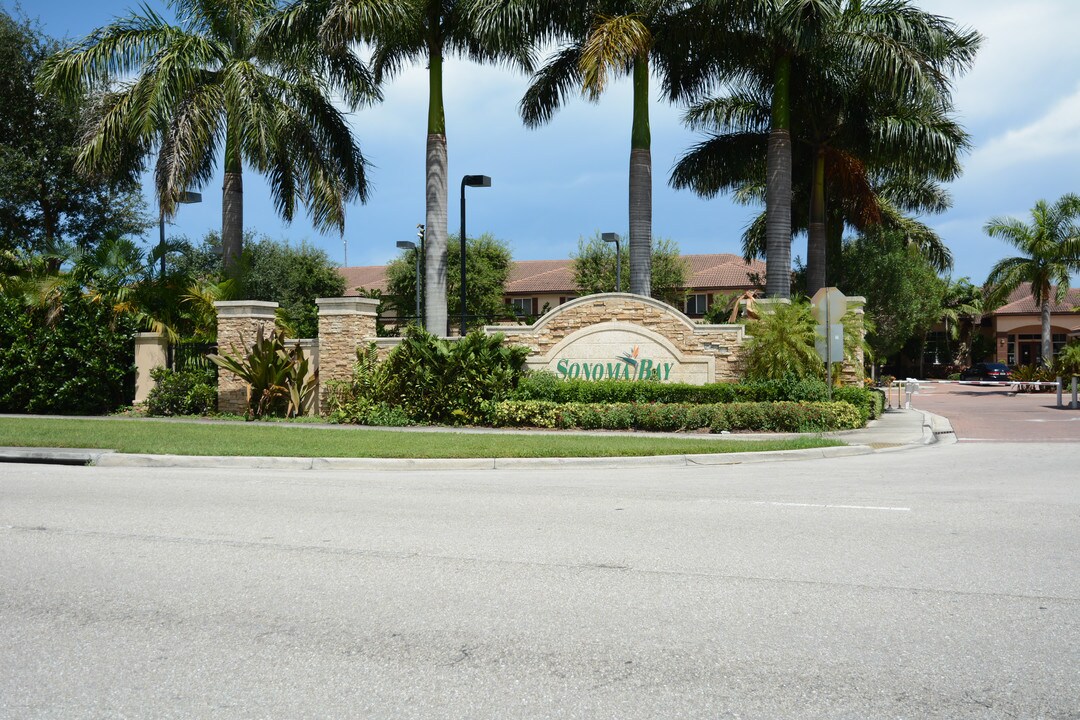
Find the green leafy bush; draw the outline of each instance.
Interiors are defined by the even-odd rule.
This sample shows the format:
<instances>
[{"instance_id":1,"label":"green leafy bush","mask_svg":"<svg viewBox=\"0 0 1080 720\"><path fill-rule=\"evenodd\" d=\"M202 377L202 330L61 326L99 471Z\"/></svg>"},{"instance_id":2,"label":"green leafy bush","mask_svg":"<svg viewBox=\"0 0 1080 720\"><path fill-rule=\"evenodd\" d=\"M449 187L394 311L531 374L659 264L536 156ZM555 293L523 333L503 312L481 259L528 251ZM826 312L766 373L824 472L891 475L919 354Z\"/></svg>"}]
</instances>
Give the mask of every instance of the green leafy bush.
<instances>
[{"instance_id":1,"label":"green leafy bush","mask_svg":"<svg viewBox=\"0 0 1080 720\"><path fill-rule=\"evenodd\" d=\"M205 415L215 410L217 399L216 379L212 370L188 370L174 371L164 367L156 367L151 372L151 377L157 383L149 393L146 402L146 413L152 416Z\"/></svg>"},{"instance_id":2,"label":"green leafy bush","mask_svg":"<svg viewBox=\"0 0 1080 720\"><path fill-rule=\"evenodd\" d=\"M340 422L354 422L366 424L386 424L374 421L375 417L398 424L403 420L426 423L475 424L486 423L493 403L504 400L518 383L528 348L503 345L502 336L488 336L476 331L454 342L435 337L411 325L404 339L382 363L377 362L375 346L359 350L352 383L346 386L335 385L328 395L328 408L331 419Z\"/></svg>"},{"instance_id":3,"label":"green leafy bush","mask_svg":"<svg viewBox=\"0 0 1080 720\"><path fill-rule=\"evenodd\" d=\"M494 403L490 419L495 426L515 426L552 427L568 429L632 429L646 431L681 431L708 428L714 432L735 431L815 432L858 428L864 425L863 414L849 402L780 402L705 404L656 403L650 404L624 403L560 403L538 400L512 401Z\"/></svg>"},{"instance_id":4,"label":"green leafy bush","mask_svg":"<svg viewBox=\"0 0 1080 720\"><path fill-rule=\"evenodd\" d=\"M65 289L54 307L28 307L21 297L0 295L0 412L87 415L105 414L131 402L134 394L134 323L128 318L115 316L109 307L86 298L76 288Z\"/></svg>"}]
</instances>

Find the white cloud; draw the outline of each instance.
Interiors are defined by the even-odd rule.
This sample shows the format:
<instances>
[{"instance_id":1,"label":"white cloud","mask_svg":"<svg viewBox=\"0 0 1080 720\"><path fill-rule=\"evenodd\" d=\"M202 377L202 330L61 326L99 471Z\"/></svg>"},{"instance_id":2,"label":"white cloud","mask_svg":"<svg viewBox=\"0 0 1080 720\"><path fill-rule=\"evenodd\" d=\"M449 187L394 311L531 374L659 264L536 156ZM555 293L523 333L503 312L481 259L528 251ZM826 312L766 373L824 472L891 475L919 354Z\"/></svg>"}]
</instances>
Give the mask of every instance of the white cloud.
<instances>
[{"instance_id":1,"label":"white cloud","mask_svg":"<svg viewBox=\"0 0 1080 720\"><path fill-rule=\"evenodd\" d=\"M968 165L970 174L978 175L987 172L1000 171L1019 164L1027 165L1048 161L1063 167L1080 162L1080 84L1073 93L1057 102L1044 114L1015 129L1010 129L983 143L973 155Z\"/></svg>"}]
</instances>

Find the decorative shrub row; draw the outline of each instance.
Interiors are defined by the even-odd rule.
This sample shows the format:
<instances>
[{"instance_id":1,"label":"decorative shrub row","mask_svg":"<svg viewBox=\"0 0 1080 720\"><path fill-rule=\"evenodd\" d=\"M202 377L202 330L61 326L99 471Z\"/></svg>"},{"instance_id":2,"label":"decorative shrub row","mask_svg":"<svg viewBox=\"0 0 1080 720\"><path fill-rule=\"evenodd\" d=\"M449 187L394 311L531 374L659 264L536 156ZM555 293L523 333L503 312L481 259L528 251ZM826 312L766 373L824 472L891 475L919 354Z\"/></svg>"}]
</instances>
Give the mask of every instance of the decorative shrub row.
<instances>
[{"instance_id":1,"label":"decorative shrub row","mask_svg":"<svg viewBox=\"0 0 1080 720\"><path fill-rule=\"evenodd\" d=\"M548 372L536 372L525 377L511 396L516 400L540 400L564 403L574 402L585 403L653 402L668 403L711 404L736 402L825 401L828 397L828 388L825 382L814 378L789 377L782 380L776 380L736 383L716 383L705 385L643 381L609 380L594 381L561 379Z\"/></svg>"},{"instance_id":2,"label":"decorative shrub row","mask_svg":"<svg viewBox=\"0 0 1080 720\"><path fill-rule=\"evenodd\" d=\"M832 395L834 401L844 401L850 403L858 410L863 421L863 426L868 421L880 417L884 411L885 397L884 393L878 389L853 386L834 387Z\"/></svg>"},{"instance_id":3,"label":"decorative shrub row","mask_svg":"<svg viewBox=\"0 0 1080 720\"><path fill-rule=\"evenodd\" d=\"M524 426L569 429L596 429L658 431L667 432L708 428L713 432L732 431L817 432L858 428L864 425L863 413L849 402L738 402L709 404L671 403L562 403L540 400L513 400L494 403L490 420L494 426Z\"/></svg>"},{"instance_id":4,"label":"decorative shrub row","mask_svg":"<svg viewBox=\"0 0 1080 720\"><path fill-rule=\"evenodd\" d=\"M742 402L820 402L829 400L828 386L824 382L815 378L788 378L777 380L736 383L716 383L705 385L616 380L589 381L560 379L550 373L540 372L525 376L510 397L515 400L536 400L560 403L653 403L716 404ZM833 400L846 401L858 408L865 421L879 417L884 409L884 394L879 391L858 386L846 386L833 389Z\"/></svg>"}]
</instances>

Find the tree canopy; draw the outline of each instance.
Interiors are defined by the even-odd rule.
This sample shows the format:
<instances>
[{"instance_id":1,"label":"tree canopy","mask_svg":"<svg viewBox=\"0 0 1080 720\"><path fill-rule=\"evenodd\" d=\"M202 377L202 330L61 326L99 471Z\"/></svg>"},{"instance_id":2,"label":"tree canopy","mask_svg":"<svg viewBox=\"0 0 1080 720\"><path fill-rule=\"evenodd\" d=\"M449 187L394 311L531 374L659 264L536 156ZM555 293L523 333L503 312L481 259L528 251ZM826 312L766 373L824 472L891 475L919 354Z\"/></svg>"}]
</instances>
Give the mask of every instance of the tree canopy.
<instances>
[{"instance_id":1,"label":"tree canopy","mask_svg":"<svg viewBox=\"0 0 1080 720\"><path fill-rule=\"evenodd\" d=\"M504 288L510 272L512 257L508 243L485 232L478 237L469 238L466 244L466 296L468 321L470 325L496 322L509 314L504 300ZM416 265L417 248L404 251L387 266L388 298L399 319L415 319ZM460 316L460 251L448 252L447 270L448 288L446 311L452 325ZM449 247L460 249L459 235L450 235ZM425 294L424 303L434 299ZM425 271L421 261L421 274Z\"/></svg>"},{"instance_id":2,"label":"tree canopy","mask_svg":"<svg viewBox=\"0 0 1080 720\"><path fill-rule=\"evenodd\" d=\"M581 293L586 294L615 291L617 278L614 243L605 242L597 232L588 240L579 237L577 252L573 254L575 281ZM678 244L670 239L656 239L651 244L652 284L652 296L680 309L685 299L685 290L688 267L680 254ZM630 292L630 251L626 244L620 244L620 260L622 285L617 291Z\"/></svg>"},{"instance_id":3,"label":"tree canopy","mask_svg":"<svg viewBox=\"0 0 1080 720\"><path fill-rule=\"evenodd\" d=\"M139 235L149 226L136 178L128 177L112 180L85 177L74 171L80 144L82 118L90 98L79 94L68 106L36 90L34 78L47 57L59 49L59 44L26 19L17 18L0 9L0 131L0 250L34 253L57 253L65 243L87 251L105 236Z\"/></svg>"}]
</instances>

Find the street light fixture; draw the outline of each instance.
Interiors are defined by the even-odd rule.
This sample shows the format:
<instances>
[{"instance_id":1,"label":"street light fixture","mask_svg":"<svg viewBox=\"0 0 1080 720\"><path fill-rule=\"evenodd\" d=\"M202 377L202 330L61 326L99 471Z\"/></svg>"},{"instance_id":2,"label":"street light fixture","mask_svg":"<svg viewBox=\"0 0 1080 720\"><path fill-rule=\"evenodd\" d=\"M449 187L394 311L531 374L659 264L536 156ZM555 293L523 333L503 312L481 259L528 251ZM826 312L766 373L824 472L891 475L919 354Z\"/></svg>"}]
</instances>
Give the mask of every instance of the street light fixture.
<instances>
[{"instance_id":1,"label":"street light fixture","mask_svg":"<svg viewBox=\"0 0 1080 720\"><path fill-rule=\"evenodd\" d=\"M161 272L161 276L164 277L166 270L166 262L165 257L166 253L165 240L165 222L164 211L159 211L159 243ZM176 202L179 204L191 204L200 203L202 200L201 193L189 191L184 191L179 197Z\"/></svg>"},{"instance_id":2,"label":"street light fixture","mask_svg":"<svg viewBox=\"0 0 1080 720\"><path fill-rule=\"evenodd\" d=\"M465 187L491 187L491 177L484 175L466 175L462 178L460 194L460 281L460 295L461 315L460 334L463 338L466 333L467 312L466 305L466 204Z\"/></svg>"},{"instance_id":3,"label":"street light fixture","mask_svg":"<svg viewBox=\"0 0 1080 720\"><path fill-rule=\"evenodd\" d=\"M415 298L417 323L423 328L423 321L421 315L420 274L420 268L421 264L419 251L415 252L416 280L416 287ZM397 241L396 246L401 249L417 251L417 244L411 241Z\"/></svg>"},{"instance_id":4,"label":"street light fixture","mask_svg":"<svg viewBox=\"0 0 1080 720\"><path fill-rule=\"evenodd\" d=\"M609 232L602 233L602 238L604 242L614 242L616 249L616 273L617 277L616 286L616 292L621 292L621 265L620 242L620 238L618 234Z\"/></svg>"}]
</instances>

